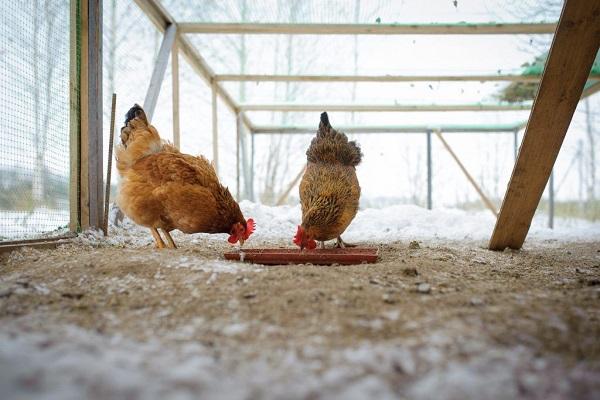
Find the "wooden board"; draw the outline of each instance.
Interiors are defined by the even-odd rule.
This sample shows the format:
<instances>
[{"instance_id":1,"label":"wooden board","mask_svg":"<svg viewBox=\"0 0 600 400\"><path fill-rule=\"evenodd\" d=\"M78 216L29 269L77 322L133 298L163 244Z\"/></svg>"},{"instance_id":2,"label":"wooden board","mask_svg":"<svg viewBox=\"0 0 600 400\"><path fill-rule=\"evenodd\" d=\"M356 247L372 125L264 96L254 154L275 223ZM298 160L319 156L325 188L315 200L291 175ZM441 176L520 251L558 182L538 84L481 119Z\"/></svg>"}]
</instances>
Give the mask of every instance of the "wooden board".
<instances>
[{"instance_id":1,"label":"wooden board","mask_svg":"<svg viewBox=\"0 0 600 400\"><path fill-rule=\"evenodd\" d=\"M345 249L317 249L313 250L287 249L246 249L239 251L225 253L224 255L227 260L240 261L260 264L271 265L306 264L323 265L330 265L334 264L347 265L353 265L367 263L375 263L378 259L378 248L347 248Z\"/></svg>"},{"instance_id":2,"label":"wooden board","mask_svg":"<svg viewBox=\"0 0 600 400\"><path fill-rule=\"evenodd\" d=\"M480 35L495 34L552 34L557 26L553 23L493 23L469 24L462 22L457 24L360 24L288 23L206 23L186 22L180 24L181 32L187 34L287 34L346 35L401 35L405 34L412 35L421 35L425 34L440 35L457 34L462 35L471 34Z\"/></svg>"},{"instance_id":3,"label":"wooden board","mask_svg":"<svg viewBox=\"0 0 600 400\"><path fill-rule=\"evenodd\" d=\"M522 246L565 136L600 45L600 0L566 0L553 41L539 90L537 94L518 156L489 246L493 250L502 250L507 247L518 249Z\"/></svg>"}]
</instances>

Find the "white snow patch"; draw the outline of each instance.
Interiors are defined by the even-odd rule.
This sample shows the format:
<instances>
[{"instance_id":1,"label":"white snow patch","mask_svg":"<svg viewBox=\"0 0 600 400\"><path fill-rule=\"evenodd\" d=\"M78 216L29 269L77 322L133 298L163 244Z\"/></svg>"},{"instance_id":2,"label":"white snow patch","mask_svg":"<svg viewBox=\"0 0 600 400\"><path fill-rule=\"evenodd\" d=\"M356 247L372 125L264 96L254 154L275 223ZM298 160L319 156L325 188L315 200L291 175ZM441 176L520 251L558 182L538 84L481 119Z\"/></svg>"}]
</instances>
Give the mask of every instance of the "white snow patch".
<instances>
[{"instance_id":1,"label":"white snow patch","mask_svg":"<svg viewBox=\"0 0 600 400\"><path fill-rule=\"evenodd\" d=\"M45 332L34 332L26 323L13 321L0 327L0 391L4 399L37 398L75 399L84 398L139 398L150 399L173 398L235 399L252 398L274 399L278 398L385 399L399 398L436 399L514 398L519 397L543 398L550 394L557 398L569 398L575 389L592 397L598 394L599 371L590 370L585 364L573 366L551 356L542 358L525 348L502 349L481 345L455 359L447 340L422 338L424 343L364 343L351 347L332 350L315 343L299 349L276 348L265 352L250 348L205 347L197 342L181 342L194 331L194 325L173 333L174 342L166 342L156 339L141 343L121 336L106 336L71 326L44 326ZM223 334L234 335L244 332L246 325L233 323L224 327ZM439 353L443 356L432 363L422 354ZM193 324L205 323L201 319Z\"/></svg>"}]
</instances>

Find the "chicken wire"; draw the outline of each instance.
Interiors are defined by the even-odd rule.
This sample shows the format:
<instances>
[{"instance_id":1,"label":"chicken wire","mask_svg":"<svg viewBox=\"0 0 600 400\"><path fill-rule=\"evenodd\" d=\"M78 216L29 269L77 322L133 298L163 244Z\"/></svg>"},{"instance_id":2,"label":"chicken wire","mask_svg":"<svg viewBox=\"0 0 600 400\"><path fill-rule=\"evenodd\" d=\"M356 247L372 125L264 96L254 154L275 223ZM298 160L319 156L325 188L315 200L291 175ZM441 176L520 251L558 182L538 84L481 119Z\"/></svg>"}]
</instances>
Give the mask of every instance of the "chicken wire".
<instances>
[{"instance_id":1,"label":"chicken wire","mask_svg":"<svg viewBox=\"0 0 600 400\"><path fill-rule=\"evenodd\" d=\"M0 58L1 62L0 87L0 188L0 240L26 239L41 235L55 234L66 231L69 220L69 58L70 30L69 26L70 6L68 0L34 0L30 1L0 1Z\"/></svg>"}]
</instances>

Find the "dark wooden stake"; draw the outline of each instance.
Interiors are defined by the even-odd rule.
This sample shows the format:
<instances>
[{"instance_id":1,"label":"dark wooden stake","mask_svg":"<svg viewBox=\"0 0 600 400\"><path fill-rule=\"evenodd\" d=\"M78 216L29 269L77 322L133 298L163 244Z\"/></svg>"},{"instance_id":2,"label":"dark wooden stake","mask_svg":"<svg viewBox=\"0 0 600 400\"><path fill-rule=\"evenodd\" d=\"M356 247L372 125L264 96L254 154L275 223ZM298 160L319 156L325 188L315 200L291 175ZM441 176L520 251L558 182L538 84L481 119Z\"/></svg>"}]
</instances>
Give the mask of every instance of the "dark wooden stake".
<instances>
[{"instance_id":1,"label":"dark wooden stake","mask_svg":"<svg viewBox=\"0 0 600 400\"><path fill-rule=\"evenodd\" d=\"M115 120L116 104L116 93L113 93L112 97L111 112L111 116L109 138L108 156L107 167L107 175L105 193L104 216L103 224L103 228L104 236L108 236L108 221L110 200L111 182L112 157L113 153L114 133Z\"/></svg>"}]
</instances>

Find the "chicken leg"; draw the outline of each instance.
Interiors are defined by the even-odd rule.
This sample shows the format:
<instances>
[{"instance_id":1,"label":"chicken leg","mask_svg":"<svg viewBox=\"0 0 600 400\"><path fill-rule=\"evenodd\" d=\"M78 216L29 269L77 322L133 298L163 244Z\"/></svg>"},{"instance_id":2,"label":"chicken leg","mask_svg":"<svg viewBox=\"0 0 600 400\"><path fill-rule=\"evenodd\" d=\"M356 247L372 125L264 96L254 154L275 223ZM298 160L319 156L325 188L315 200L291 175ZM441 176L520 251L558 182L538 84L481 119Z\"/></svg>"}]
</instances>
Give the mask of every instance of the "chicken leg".
<instances>
[{"instance_id":1,"label":"chicken leg","mask_svg":"<svg viewBox=\"0 0 600 400\"><path fill-rule=\"evenodd\" d=\"M158 228L150 228L152 235L155 241L156 248L159 249L165 248L166 246L159 233L157 229Z\"/></svg>"},{"instance_id":2,"label":"chicken leg","mask_svg":"<svg viewBox=\"0 0 600 400\"><path fill-rule=\"evenodd\" d=\"M337 240L336 241L336 247L339 248L350 248L357 247L357 245L347 243L342 240L341 236L338 236Z\"/></svg>"},{"instance_id":3,"label":"chicken leg","mask_svg":"<svg viewBox=\"0 0 600 400\"><path fill-rule=\"evenodd\" d=\"M168 243L167 246L168 248L177 249L177 247L169 232L163 229L163 233L164 232Z\"/></svg>"},{"instance_id":4,"label":"chicken leg","mask_svg":"<svg viewBox=\"0 0 600 400\"><path fill-rule=\"evenodd\" d=\"M325 241L320 241L320 249L325 249Z\"/></svg>"}]
</instances>

